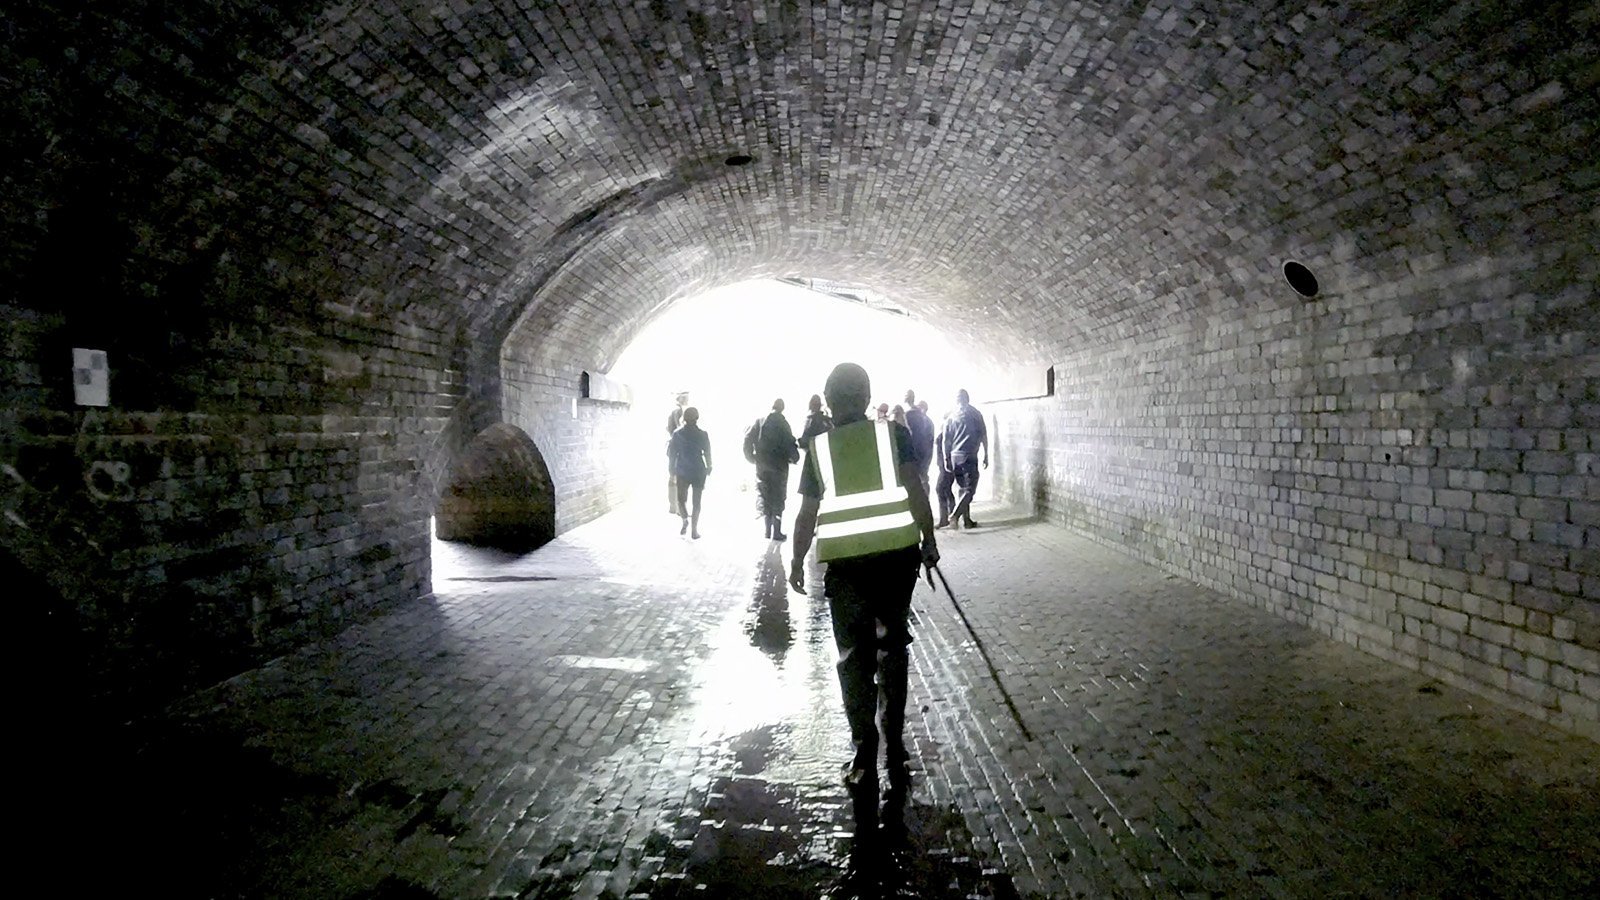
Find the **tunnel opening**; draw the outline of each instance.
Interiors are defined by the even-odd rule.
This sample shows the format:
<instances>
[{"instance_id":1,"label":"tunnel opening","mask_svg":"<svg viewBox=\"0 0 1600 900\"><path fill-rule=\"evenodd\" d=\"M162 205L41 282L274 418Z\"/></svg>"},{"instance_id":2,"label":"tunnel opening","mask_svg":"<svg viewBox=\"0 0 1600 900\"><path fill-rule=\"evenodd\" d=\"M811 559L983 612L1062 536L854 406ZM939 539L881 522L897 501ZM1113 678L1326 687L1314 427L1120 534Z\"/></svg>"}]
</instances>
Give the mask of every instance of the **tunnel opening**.
<instances>
[{"instance_id":1,"label":"tunnel opening","mask_svg":"<svg viewBox=\"0 0 1600 900\"><path fill-rule=\"evenodd\" d=\"M439 498L434 521L434 535L439 540L524 553L548 542L555 536L556 495L550 472L542 452L526 432L514 425L499 423L484 429L469 443L450 470Z\"/></svg>"},{"instance_id":2,"label":"tunnel opening","mask_svg":"<svg viewBox=\"0 0 1600 900\"><path fill-rule=\"evenodd\" d=\"M700 412L700 425L711 439L714 470L706 490L739 494L741 506L755 507L755 472L741 450L745 431L772 412L775 400L784 401L784 414L796 436L804 431L809 397L821 394L828 372L840 362L853 361L867 369L873 387L869 409L906 407L905 394L912 390L937 428L954 405L955 391L966 388L978 406L1001 393L995 374L961 343L930 322L907 313L887 294L842 280L785 278L748 280L678 301L647 325L625 347L606 376L609 382L625 384L633 400L618 471L627 475L629 501L653 503L666 491L665 445L670 434L668 422L680 393ZM991 500L994 488L980 479L978 499ZM798 466L791 466L789 495L798 489Z\"/></svg>"}]
</instances>

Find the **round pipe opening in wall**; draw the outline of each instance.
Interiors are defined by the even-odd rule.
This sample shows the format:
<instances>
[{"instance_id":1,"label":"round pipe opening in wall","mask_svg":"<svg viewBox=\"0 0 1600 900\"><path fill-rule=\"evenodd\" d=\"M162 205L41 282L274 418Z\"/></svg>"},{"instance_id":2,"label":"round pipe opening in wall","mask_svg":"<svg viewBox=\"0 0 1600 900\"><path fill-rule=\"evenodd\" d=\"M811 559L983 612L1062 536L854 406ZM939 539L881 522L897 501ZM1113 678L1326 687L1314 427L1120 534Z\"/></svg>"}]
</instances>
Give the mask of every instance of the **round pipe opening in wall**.
<instances>
[{"instance_id":1,"label":"round pipe opening in wall","mask_svg":"<svg viewBox=\"0 0 1600 900\"><path fill-rule=\"evenodd\" d=\"M1304 265L1291 259L1283 264L1283 273L1287 282L1297 293L1306 298L1311 298L1316 296L1319 290L1318 281L1312 272Z\"/></svg>"},{"instance_id":2,"label":"round pipe opening in wall","mask_svg":"<svg viewBox=\"0 0 1600 900\"><path fill-rule=\"evenodd\" d=\"M746 154L737 154L729 156L725 160L725 165L732 167L748 165L753 161L753 157Z\"/></svg>"}]
</instances>

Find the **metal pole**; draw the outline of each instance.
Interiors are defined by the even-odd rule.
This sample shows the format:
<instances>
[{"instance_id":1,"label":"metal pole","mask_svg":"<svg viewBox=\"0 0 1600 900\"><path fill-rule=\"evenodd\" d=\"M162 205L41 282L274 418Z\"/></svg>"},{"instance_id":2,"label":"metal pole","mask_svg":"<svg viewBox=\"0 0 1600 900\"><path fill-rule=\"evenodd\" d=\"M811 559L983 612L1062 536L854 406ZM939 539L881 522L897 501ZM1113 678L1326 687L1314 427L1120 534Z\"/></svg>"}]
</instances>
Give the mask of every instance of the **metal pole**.
<instances>
[{"instance_id":1,"label":"metal pole","mask_svg":"<svg viewBox=\"0 0 1600 900\"><path fill-rule=\"evenodd\" d=\"M1025 740L1031 742L1035 739L1021 717L1019 711L1001 679L981 640L972 626L943 573L936 564L929 567L932 573L936 573L958 615L978 650L1011 715L1019 728Z\"/></svg>"}]
</instances>

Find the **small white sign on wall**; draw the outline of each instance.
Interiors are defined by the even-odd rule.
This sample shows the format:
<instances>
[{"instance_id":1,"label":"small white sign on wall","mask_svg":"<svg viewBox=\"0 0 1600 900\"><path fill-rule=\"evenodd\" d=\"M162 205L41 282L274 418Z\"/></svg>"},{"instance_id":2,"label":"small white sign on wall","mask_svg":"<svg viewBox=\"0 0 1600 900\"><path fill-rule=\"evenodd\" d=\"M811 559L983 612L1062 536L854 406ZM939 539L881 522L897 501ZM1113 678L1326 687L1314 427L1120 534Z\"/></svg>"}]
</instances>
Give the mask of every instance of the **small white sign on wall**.
<instances>
[{"instance_id":1,"label":"small white sign on wall","mask_svg":"<svg viewBox=\"0 0 1600 900\"><path fill-rule=\"evenodd\" d=\"M82 406L96 406L103 407L109 405L109 375L106 351L73 347L73 381L75 404Z\"/></svg>"}]
</instances>

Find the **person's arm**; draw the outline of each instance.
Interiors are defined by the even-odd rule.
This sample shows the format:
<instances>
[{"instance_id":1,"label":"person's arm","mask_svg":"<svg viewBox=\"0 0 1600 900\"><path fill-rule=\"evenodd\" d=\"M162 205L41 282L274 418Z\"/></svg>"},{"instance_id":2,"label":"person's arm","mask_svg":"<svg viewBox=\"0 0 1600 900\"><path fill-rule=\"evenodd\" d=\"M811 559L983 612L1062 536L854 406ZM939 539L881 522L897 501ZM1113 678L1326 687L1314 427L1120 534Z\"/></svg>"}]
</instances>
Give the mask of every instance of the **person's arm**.
<instances>
[{"instance_id":1,"label":"person's arm","mask_svg":"<svg viewBox=\"0 0 1600 900\"><path fill-rule=\"evenodd\" d=\"M980 446L983 452L983 457L982 464L985 469L989 466L989 453L987 445L987 435L986 426L982 414L978 413L977 418L980 441Z\"/></svg>"},{"instance_id":2,"label":"person's arm","mask_svg":"<svg viewBox=\"0 0 1600 900\"><path fill-rule=\"evenodd\" d=\"M708 476L711 472L712 462L711 446L708 433L702 432L702 439L703 443L702 448L706 466L706 472Z\"/></svg>"},{"instance_id":3,"label":"person's arm","mask_svg":"<svg viewBox=\"0 0 1600 900\"><path fill-rule=\"evenodd\" d=\"M817 517L820 504L820 498L805 495L795 520L792 533L793 548L789 583L796 591L804 593L805 589L804 561L814 539Z\"/></svg>"},{"instance_id":4,"label":"person's arm","mask_svg":"<svg viewBox=\"0 0 1600 900\"><path fill-rule=\"evenodd\" d=\"M910 511L922 534L921 547L924 565L931 566L939 561L935 532L934 520L929 499L922 485L916 464L912 463L900 463L900 479L907 491Z\"/></svg>"},{"instance_id":5,"label":"person's arm","mask_svg":"<svg viewBox=\"0 0 1600 900\"><path fill-rule=\"evenodd\" d=\"M784 420L784 432L787 437L786 443L783 448L786 459L792 464L798 463L800 459L800 454L799 450L800 444L794 435L786 420Z\"/></svg>"}]
</instances>

